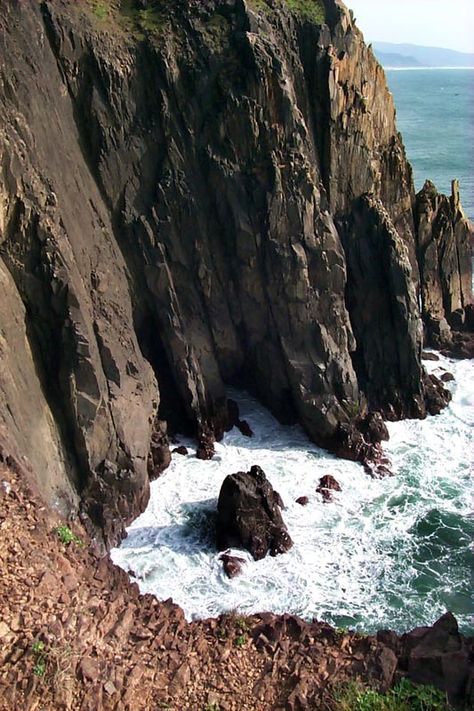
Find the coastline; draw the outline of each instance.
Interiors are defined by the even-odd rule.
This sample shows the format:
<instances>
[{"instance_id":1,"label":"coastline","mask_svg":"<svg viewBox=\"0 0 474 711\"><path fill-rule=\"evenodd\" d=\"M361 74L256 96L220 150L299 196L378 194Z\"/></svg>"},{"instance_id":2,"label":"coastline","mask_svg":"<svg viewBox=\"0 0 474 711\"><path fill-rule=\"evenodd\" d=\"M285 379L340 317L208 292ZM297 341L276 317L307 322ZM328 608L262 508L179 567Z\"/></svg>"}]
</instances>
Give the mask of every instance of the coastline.
<instances>
[{"instance_id":1,"label":"coastline","mask_svg":"<svg viewBox=\"0 0 474 711\"><path fill-rule=\"evenodd\" d=\"M402 67L388 66L384 66L385 71L404 71L437 70L474 70L474 66L424 66Z\"/></svg>"}]
</instances>

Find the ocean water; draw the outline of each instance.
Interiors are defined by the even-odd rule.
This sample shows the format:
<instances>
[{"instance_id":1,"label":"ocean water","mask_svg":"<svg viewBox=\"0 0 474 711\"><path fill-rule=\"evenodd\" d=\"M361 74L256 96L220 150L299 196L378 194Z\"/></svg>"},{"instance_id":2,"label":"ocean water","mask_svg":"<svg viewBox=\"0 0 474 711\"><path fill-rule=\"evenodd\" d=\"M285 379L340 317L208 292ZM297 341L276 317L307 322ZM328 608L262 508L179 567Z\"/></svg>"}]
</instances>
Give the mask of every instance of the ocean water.
<instances>
[{"instance_id":1,"label":"ocean water","mask_svg":"<svg viewBox=\"0 0 474 711\"><path fill-rule=\"evenodd\" d=\"M426 178L431 179L440 191L450 195L452 178L460 179L461 199L466 215L474 222L474 68L460 68L430 69L416 68L412 69L387 69L386 74L389 87L394 97L397 113L397 126L403 137L409 159L413 167L416 191L421 189Z\"/></svg>"},{"instance_id":2,"label":"ocean water","mask_svg":"<svg viewBox=\"0 0 474 711\"><path fill-rule=\"evenodd\" d=\"M392 460L394 477L373 481L358 464L337 459L312 444L300 428L282 426L250 396L232 391L255 434L250 440L234 429L217 445L214 460L205 463L195 458L195 442L182 440L191 453L186 457L174 453L170 468L153 484L150 503L145 513L133 523L122 546L111 553L114 561L126 570L133 571L142 592L151 592L161 599L170 597L183 608L188 618L203 618L236 609L245 613L267 610L292 613L368 632L387 627L400 631L433 621L450 608L465 631L474 630L471 576L474 559L471 547L473 536L471 461L474 448L474 362L441 360L426 365L439 374L446 368L457 377L450 385L453 395L452 405L437 417L389 424L391 438L385 449ZM255 562L249 555L234 551L247 560L242 576L230 580L224 574L214 545L214 513L221 484L227 474L248 469L255 463L261 466L286 505L283 515L295 545L288 554ZM315 490L321 475L333 474L343 487L333 503L324 504ZM310 503L303 508L294 501L305 494Z\"/></svg>"}]
</instances>

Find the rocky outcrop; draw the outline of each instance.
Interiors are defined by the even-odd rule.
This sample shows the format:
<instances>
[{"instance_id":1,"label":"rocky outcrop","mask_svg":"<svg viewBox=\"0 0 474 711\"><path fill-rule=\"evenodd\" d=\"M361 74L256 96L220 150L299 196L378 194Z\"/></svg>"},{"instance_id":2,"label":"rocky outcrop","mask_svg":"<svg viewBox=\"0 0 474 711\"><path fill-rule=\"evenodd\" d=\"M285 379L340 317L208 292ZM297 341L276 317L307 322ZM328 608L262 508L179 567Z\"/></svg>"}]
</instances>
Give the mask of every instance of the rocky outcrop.
<instances>
[{"instance_id":1,"label":"rocky outcrop","mask_svg":"<svg viewBox=\"0 0 474 711\"><path fill-rule=\"evenodd\" d=\"M392 632L379 632L376 638L394 651L398 658L398 671L416 684L426 684L444 690L450 703L469 708L474 701L474 688L473 639L464 637L460 634L457 621L449 611L430 627L419 627L399 637Z\"/></svg>"},{"instance_id":2,"label":"rocky outcrop","mask_svg":"<svg viewBox=\"0 0 474 711\"><path fill-rule=\"evenodd\" d=\"M226 575L230 578L234 578L242 573L242 569L246 562L242 557L233 556L226 552L219 556L219 560L221 560L223 564L223 568Z\"/></svg>"},{"instance_id":3,"label":"rocky outcrop","mask_svg":"<svg viewBox=\"0 0 474 711\"><path fill-rule=\"evenodd\" d=\"M227 476L223 483L219 494L216 530L218 549L241 548L248 550L255 560L263 559L268 553L273 556L289 551L293 544L281 515L281 498L273 488L260 467L253 465L248 473L241 472Z\"/></svg>"},{"instance_id":4,"label":"rocky outcrop","mask_svg":"<svg viewBox=\"0 0 474 711\"><path fill-rule=\"evenodd\" d=\"M427 343L434 347L451 347L453 340L453 331L473 330L466 314L466 309L472 308L472 251L474 236L473 226L465 216L460 203L458 182L453 180L451 197L438 193L434 184L427 179L422 190L417 194L415 209L417 247L420 272L422 312L426 330Z\"/></svg>"},{"instance_id":5,"label":"rocky outcrop","mask_svg":"<svg viewBox=\"0 0 474 711\"><path fill-rule=\"evenodd\" d=\"M26 460L49 501L61 501L64 510L75 508L81 496L84 520L110 543L147 502L149 475L156 476L170 460L162 423L199 436L198 457L211 458L214 443L232 423L225 393L227 383L246 385L284 422L300 422L314 441L340 452L338 432L355 429L373 408L389 417L424 416L443 391L426 382L420 359L422 332L416 294L418 279L416 256L430 239L431 220L415 245L412 205L413 187L384 74L340 0L319 1L315 12L291 11L283 0L271 4L240 0L182 0L161 4L96 5L85 1L51 0L30 4L6 0L0 6L0 23L5 61L0 77L0 270L6 296L1 314L0 335L18 329L18 359L8 342L0 375L0 436Z\"/></svg>"},{"instance_id":6,"label":"rocky outcrop","mask_svg":"<svg viewBox=\"0 0 474 711\"><path fill-rule=\"evenodd\" d=\"M337 480L331 475L324 475L320 480L315 492L321 494L324 503L328 503L333 501L334 496L334 492L341 492L341 487Z\"/></svg>"}]
</instances>

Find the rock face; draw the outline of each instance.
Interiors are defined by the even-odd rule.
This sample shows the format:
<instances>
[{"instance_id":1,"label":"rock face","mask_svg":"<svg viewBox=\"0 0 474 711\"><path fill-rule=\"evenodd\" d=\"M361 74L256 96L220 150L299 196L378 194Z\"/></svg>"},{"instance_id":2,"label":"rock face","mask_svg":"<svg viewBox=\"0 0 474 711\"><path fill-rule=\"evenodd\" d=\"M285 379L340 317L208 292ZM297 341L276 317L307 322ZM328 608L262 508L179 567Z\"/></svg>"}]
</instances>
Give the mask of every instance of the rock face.
<instances>
[{"instance_id":1,"label":"rock face","mask_svg":"<svg viewBox=\"0 0 474 711\"><path fill-rule=\"evenodd\" d=\"M415 213L416 225L416 237L421 283L421 299L428 344L438 348L452 344L452 331L473 330L469 317L469 312L472 307L472 250L474 235L473 226L466 218L460 204L458 181L453 181L451 197L440 195L432 182L428 180L416 197Z\"/></svg>"},{"instance_id":2,"label":"rock face","mask_svg":"<svg viewBox=\"0 0 474 711\"><path fill-rule=\"evenodd\" d=\"M268 553L273 556L288 551L293 545L281 515L279 499L261 468L254 465L248 473L241 472L227 476L222 485L218 500L217 535L217 546L220 551L229 548L243 548L249 551L256 561L263 558Z\"/></svg>"},{"instance_id":3,"label":"rock face","mask_svg":"<svg viewBox=\"0 0 474 711\"><path fill-rule=\"evenodd\" d=\"M474 700L474 687L473 638L464 638L459 632L457 621L449 611L430 627L417 628L397 638L392 632L379 632L377 636L380 641L392 649L399 659L399 672L417 684L427 684L443 690L452 704L466 704L466 708L470 708Z\"/></svg>"},{"instance_id":4,"label":"rock face","mask_svg":"<svg viewBox=\"0 0 474 711\"><path fill-rule=\"evenodd\" d=\"M381 69L341 1L325 0L312 19L276 0L271 11L255 0L180 0L158 6L140 3L127 14L112 2L104 16L84 0L49 0L31 4L5 0L0 7L0 26L5 64L0 75L0 278L4 296L0 310L0 440L9 450L23 458L47 499L71 511L80 499L84 521L110 545L147 502L149 481L170 461L163 421L200 436L199 457L212 457L213 443L231 423L225 392L227 382L246 385L283 421L300 422L315 442L337 450L339 427L355 428L373 408L388 417L425 416L434 397L421 364L422 328L417 299L419 257L422 293L436 264L446 319L456 325L467 302L467 274L455 288L452 259L440 258L438 231L436 216L447 212L435 199L418 200L416 242L411 171L396 127L393 103ZM451 221L457 245L465 242L458 197L453 196ZM425 318L442 314L423 296Z\"/></svg>"},{"instance_id":5,"label":"rock face","mask_svg":"<svg viewBox=\"0 0 474 711\"><path fill-rule=\"evenodd\" d=\"M316 492L321 494L324 503L328 503L332 501L334 496L333 492L341 492L341 487L335 478L331 475L325 475L320 479Z\"/></svg>"}]
</instances>

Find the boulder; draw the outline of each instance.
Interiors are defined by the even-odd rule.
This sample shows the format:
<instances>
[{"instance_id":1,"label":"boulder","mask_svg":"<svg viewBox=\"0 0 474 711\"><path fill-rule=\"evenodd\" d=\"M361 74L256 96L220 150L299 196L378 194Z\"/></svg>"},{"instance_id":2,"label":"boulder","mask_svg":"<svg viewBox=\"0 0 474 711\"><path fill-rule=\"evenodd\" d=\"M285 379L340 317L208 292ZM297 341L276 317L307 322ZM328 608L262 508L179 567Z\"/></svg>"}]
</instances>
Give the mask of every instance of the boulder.
<instances>
[{"instance_id":1,"label":"boulder","mask_svg":"<svg viewBox=\"0 0 474 711\"><path fill-rule=\"evenodd\" d=\"M423 351L422 354L422 360L429 361L438 361L440 360L439 355L435 354L437 353L427 351Z\"/></svg>"},{"instance_id":2,"label":"boulder","mask_svg":"<svg viewBox=\"0 0 474 711\"><path fill-rule=\"evenodd\" d=\"M217 546L220 551L229 548L243 548L249 551L255 560L263 559L268 552L273 556L288 551L293 544L281 515L278 498L260 466L252 466L249 472L240 472L227 476L222 485L218 501L218 511L216 531L217 535Z\"/></svg>"},{"instance_id":3,"label":"boulder","mask_svg":"<svg viewBox=\"0 0 474 711\"><path fill-rule=\"evenodd\" d=\"M430 628L418 628L402 636L401 641L401 653L400 666L405 669L409 679L415 683L432 685L445 691L450 702L457 703L464 699L473 670L472 657L472 641L461 636L459 632L457 622L452 614L449 612L444 615Z\"/></svg>"},{"instance_id":4,"label":"boulder","mask_svg":"<svg viewBox=\"0 0 474 711\"><path fill-rule=\"evenodd\" d=\"M361 428L367 440L371 443L375 445L382 441L388 441L390 437L387 427L380 412L372 411L366 416L362 422Z\"/></svg>"},{"instance_id":5,"label":"boulder","mask_svg":"<svg viewBox=\"0 0 474 711\"><path fill-rule=\"evenodd\" d=\"M247 437L251 437L253 436L253 432L250 426L246 420L239 420L237 424L237 426L243 436Z\"/></svg>"},{"instance_id":6,"label":"boulder","mask_svg":"<svg viewBox=\"0 0 474 711\"><path fill-rule=\"evenodd\" d=\"M333 476L329 475L325 475L320 479L318 487L316 488L316 492L321 494L324 502L325 503L331 502L333 499L333 491L341 491L341 486Z\"/></svg>"},{"instance_id":7,"label":"boulder","mask_svg":"<svg viewBox=\"0 0 474 711\"><path fill-rule=\"evenodd\" d=\"M200 427L200 430L198 440L198 446L196 454L196 458L203 460L209 460L213 457L215 452L214 445L215 439L214 434L211 428L207 426Z\"/></svg>"},{"instance_id":8,"label":"boulder","mask_svg":"<svg viewBox=\"0 0 474 711\"><path fill-rule=\"evenodd\" d=\"M225 574L230 578L234 578L242 573L242 568L246 561L240 557L230 555L226 552L218 558L223 562L223 566Z\"/></svg>"},{"instance_id":9,"label":"boulder","mask_svg":"<svg viewBox=\"0 0 474 711\"><path fill-rule=\"evenodd\" d=\"M150 451L148 459L148 472L150 480L158 478L161 474L169 465L171 461L171 453L169 447L169 442L167 434L167 423L161 420L156 420L153 428L150 446Z\"/></svg>"},{"instance_id":10,"label":"boulder","mask_svg":"<svg viewBox=\"0 0 474 711\"><path fill-rule=\"evenodd\" d=\"M429 414L434 415L439 414L450 401L452 397L450 391L443 387L443 383L433 374L425 374L423 379L424 393L426 405Z\"/></svg>"},{"instance_id":11,"label":"boulder","mask_svg":"<svg viewBox=\"0 0 474 711\"><path fill-rule=\"evenodd\" d=\"M445 383L454 381L455 379L453 374L449 372L446 372L441 375L441 381Z\"/></svg>"},{"instance_id":12,"label":"boulder","mask_svg":"<svg viewBox=\"0 0 474 711\"><path fill-rule=\"evenodd\" d=\"M306 496L302 496L297 499L296 498L296 503L297 503L302 506L304 506L308 505L309 501L309 498Z\"/></svg>"},{"instance_id":13,"label":"boulder","mask_svg":"<svg viewBox=\"0 0 474 711\"><path fill-rule=\"evenodd\" d=\"M175 453L184 456L188 455L188 450L185 446L181 445L172 450L172 453Z\"/></svg>"}]
</instances>

